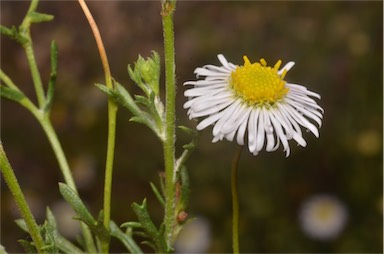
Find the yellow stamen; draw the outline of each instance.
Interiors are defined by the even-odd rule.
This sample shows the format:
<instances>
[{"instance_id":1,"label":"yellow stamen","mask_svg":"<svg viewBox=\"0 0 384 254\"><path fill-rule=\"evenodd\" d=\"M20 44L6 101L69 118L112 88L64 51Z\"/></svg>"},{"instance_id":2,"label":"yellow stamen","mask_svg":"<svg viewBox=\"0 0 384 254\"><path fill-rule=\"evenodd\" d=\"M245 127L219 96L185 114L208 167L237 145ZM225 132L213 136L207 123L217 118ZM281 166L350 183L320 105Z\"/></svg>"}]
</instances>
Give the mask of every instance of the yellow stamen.
<instances>
[{"instance_id":1,"label":"yellow stamen","mask_svg":"<svg viewBox=\"0 0 384 254\"><path fill-rule=\"evenodd\" d=\"M283 79L287 71L285 70L279 76L278 70L281 65L281 60L277 61L273 68L267 66L267 62L262 58L260 62L250 63L248 57L244 55L244 65L237 68L231 75L231 84L237 96L242 97L248 104L258 104L263 103L271 105L277 101L282 99L284 95L288 92L288 88L285 87L285 82Z\"/></svg>"}]
</instances>

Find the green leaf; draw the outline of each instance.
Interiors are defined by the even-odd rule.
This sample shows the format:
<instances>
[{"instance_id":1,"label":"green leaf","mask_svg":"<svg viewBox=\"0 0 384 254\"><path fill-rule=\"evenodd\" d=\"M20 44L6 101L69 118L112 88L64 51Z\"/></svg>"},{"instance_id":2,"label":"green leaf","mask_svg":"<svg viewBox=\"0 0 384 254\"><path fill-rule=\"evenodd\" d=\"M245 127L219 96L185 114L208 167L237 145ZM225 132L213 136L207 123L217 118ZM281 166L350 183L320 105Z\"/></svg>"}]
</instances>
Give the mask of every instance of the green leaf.
<instances>
[{"instance_id":1,"label":"green leaf","mask_svg":"<svg viewBox=\"0 0 384 254\"><path fill-rule=\"evenodd\" d=\"M67 185L63 183L59 183L59 188L60 192L64 198L71 206L79 217L80 221L81 220L89 226L92 227L96 226L97 222L88 210L76 192L71 188Z\"/></svg>"},{"instance_id":2,"label":"green leaf","mask_svg":"<svg viewBox=\"0 0 384 254\"><path fill-rule=\"evenodd\" d=\"M45 246L44 244L43 250L49 253L56 253L58 252L58 248L57 248L55 239L56 231L56 223L51 221L46 220L42 228L42 235L44 236L44 240Z\"/></svg>"},{"instance_id":3,"label":"green leaf","mask_svg":"<svg viewBox=\"0 0 384 254\"><path fill-rule=\"evenodd\" d=\"M46 214L47 219L46 221L47 227L51 232L54 238L55 245L56 245L58 249L65 253L71 254L74 253L84 253L80 249L69 241L59 234L57 227L56 221L53 214L51 210L47 207Z\"/></svg>"},{"instance_id":4,"label":"green leaf","mask_svg":"<svg viewBox=\"0 0 384 254\"><path fill-rule=\"evenodd\" d=\"M14 29L10 29L2 25L0 25L0 33L11 38L14 38Z\"/></svg>"},{"instance_id":5,"label":"green leaf","mask_svg":"<svg viewBox=\"0 0 384 254\"><path fill-rule=\"evenodd\" d=\"M61 193L64 198L71 206L79 217L80 220L87 224L91 231L97 236L98 240L106 241L109 239L109 235L108 230L104 227L103 222L103 214L104 213L100 212L97 222L88 210L76 192L67 185L63 183L59 183L59 188Z\"/></svg>"},{"instance_id":6,"label":"green leaf","mask_svg":"<svg viewBox=\"0 0 384 254\"><path fill-rule=\"evenodd\" d=\"M54 19L54 16L49 14L40 13L38 12L33 11L28 13L28 18L29 18L31 23L37 23L46 22L50 21Z\"/></svg>"},{"instance_id":7,"label":"green leaf","mask_svg":"<svg viewBox=\"0 0 384 254\"><path fill-rule=\"evenodd\" d=\"M188 134L193 137L197 137L198 135L198 134L197 130L184 126L178 126L179 129L187 134Z\"/></svg>"},{"instance_id":8,"label":"green leaf","mask_svg":"<svg viewBox=\"0 0 384 254\"><path fill-rule=\"evenodd\" d=\"M15 222L19 228L21 228L24 232L29 233L29 230L26 223L24 219L16 219Z\"/></svg>"},{"instance_id":9,"label":"green leaf","mask_svg":"<svg viewBox=\"0 0 384 254\"><path fill-rule=\"evenodd\" d=\"M142 228L142 227L141 223L137 222L126 222L122 224L121 227L134 228Z\"/></svg>"},{"instance_id":10,"label":"green leaf","mask_svg":"<svg viewBox=\"0 0 384 254\"><path fill-rule=\"evenodd\" d=\"M160 59L159 55L156 51L152 51L152 56L145 59L140 55L135 63L134 69L133 70L129 64L128 67L128 71L129 75L134 82L139 86L148 97L153 92L157 97L159 93L160 73Z\"/></svg>"},{"instance_id":11,"label":"green leaf","mask_svg":"<svg viewBox=\"0 0 384 254\"><path fill-rule=\"evenodd\" d=\"M179 209L182 210L186 210L189 202L190 185L189 181L189 177L187 169L185 166L183 166L180 171L181 187L181 191L179 205Z\"/></svg>"},{"instance_id":12,"label":"green leaf","mask_svg":"<svg viewBox=\"0 0 384 254\"><path fill-rule=\"evenodd\" d=\"M22 240L18 240L18 241L21 245L26 253L37 253L37 251L35 247L31 242L21 239Z\"/></svg>"},{"instance_id":13,"label":"green leaf","mask_svg":"<svg viewBox=\"0 0 384 254\"><path fill-rule=\"evenodd\" d=\"M127 108L133 115L137 116L141 115L141 109L137 106L135 102L131 96L125 88L117 82L113 80L114 84L114 89L111 89L101 84L95 84L101 91L105 93L112 99L117 103Z\"/></svg>"},{"instance_id":14,"label":"green leaf","mask_svg":"<svg viewBox=\"0 0 384 254\"><path fill-rule=\"evenodd\" d=\"M128 250L132 253L143 253L143 252L130 235L128 235L121 231L119 227L112 221L111 220L110 227L110 235L120 240Z\"/></svg>"},{"instance_id":15,"label":"green leaf","mask_svg":"<svg viewBox=\"0 0 384 254\"><path fill-rule=\"evenodd\" d=\"M155 185L151 182L150 183L151 188L155 195L157 199L164 208L165 205L165 201L163 196L159 191Z\"/></svg>"},{"instance_id":16,"label":"green leaf","mask_svg":"<svg viewBox=\"0 0 384 254\"><path fill-rule=\"evenodd\" d=\"M148 212L147 207L146 200L145 198L142 204L142 205L136 204L138 203L133 203L132 206L133 210L137 216L140 223L141 223L142 227L146 234L153 243L155 247L155 251L159 253L165 253L167 249L165 240L162 233L161 235L152 221Z\"/></svg>"},{"instance_id":17,"label":"green leaf","mask_svg":"<svg viewBox=\"0 0 384 254\"><path fill-rule=\"evenodd\" d=\"M29 39L26 37L20 34L18 30L15 26L12 26L12 28L8 28L4 26L0 25L0 33L7 36L12 39L17 41L18 42L22 45L23 45L28 42L29 42Z\"/></svg>"},{"instance_id":18,"label":"green leaf","mask_svg":"<svg viewBox=\"0 0 384 254\"><path fill-rule=\"evenodd\" d=\"M108 231L105 227L103 223L104 218L104 214L103 211L100 211L95 228L94 229L95 232L99 239L103 242L109 242L110 238L109 232Z\"/></svg>"},{"instance_id":19,"label":"green leaf","mask_svg":"<svg viewBox=\"0 0 384 254\"><path fill-rule=\"evenodd\" d=\"M46 102L44 108L44 112L49 112L51 109L53 99L54 95L56 81L57 73L57 56L58 54L57 45L54 40L51 43L51 70L47 93L46 98Z\"/></svg>"},{"instance_id":20,"label":"green leaf","mask_svg":"<svg viewBox=\"0 0 384 254\"><path fill-rule=\"evenodd\" d=\"M20 103L20 101L27 97L19 90L18 90L4 86L5 85L0 85L0 96L6 98Z\"/></svg>"}]
</instances>

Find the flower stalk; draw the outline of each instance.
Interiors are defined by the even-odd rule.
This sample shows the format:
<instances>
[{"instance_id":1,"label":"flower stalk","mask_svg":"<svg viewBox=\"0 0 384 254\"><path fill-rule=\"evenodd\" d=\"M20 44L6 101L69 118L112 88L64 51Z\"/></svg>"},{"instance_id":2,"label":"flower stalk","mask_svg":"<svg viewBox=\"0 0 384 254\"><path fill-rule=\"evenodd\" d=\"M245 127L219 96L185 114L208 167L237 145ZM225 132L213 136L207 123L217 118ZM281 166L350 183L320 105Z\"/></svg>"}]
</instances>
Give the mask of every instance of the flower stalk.
<instances>
[{"instance_id":1,"label":"flower stalk","mask_svg":"<svg viewBox=\"0 0 384 254\"><path fill-rule=\"evenodd\" d=\"M165 130L166 137L164 143L165 171L165 216L164 220L165 226L165 236L168 247L171 248L174 240L174 231L176 220L176 185L175 156L175 99L176 95L175 76L175 56L174 37L173 14L175 7L175 1L166 1L162 3L162 18L164 42L165 74L166 103L165 116L166 125Z\"/></svg>"},{"instance_id":2,"label":"flower stalk","mask_svg":"<svg viewBox=\"0 0 384 254\"><path fill-rule=\"evenodd\" d=\"M232 203L232 208L233 212L232 217L233 215L232 222L232 240L233 252L234 254L238 254L239 252L239 211L238 190L238 167L242 150L243 146L239 146L236 151L232 162L231 177L231 181Z\"/></svg>"},{"instance_id":3,"label":"flower stalk","mask_svg":"<svg viewBox=\"0 0 384 254\"><path fill-rule=\"evenodd\" d=\"M116 120L118 105L110 98L108 98L108 133L107 150L105 170L104 196L104 200L103 209L104 215L103 222L106 229L109 230L110 221L111 213L111 198L113 171L114 154L115 150L116 128ZM112 78L108 60L104 45L98 28L96 23L84 0L78 0L79 3L89 23L96 41L104 71L105 77L106 86L111 89L113 88ZM109 241L102 241L102 253L109 253Z\"/></svg>"}]
</instances>

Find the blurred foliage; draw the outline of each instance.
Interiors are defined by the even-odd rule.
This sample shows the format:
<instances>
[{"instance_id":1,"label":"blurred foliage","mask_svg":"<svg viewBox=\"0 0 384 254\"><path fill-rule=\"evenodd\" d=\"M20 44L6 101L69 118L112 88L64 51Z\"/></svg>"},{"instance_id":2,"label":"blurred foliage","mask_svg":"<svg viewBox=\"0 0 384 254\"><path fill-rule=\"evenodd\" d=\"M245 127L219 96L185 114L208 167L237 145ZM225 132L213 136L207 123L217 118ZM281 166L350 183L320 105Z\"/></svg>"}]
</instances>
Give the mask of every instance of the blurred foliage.
<instances>
[{"instance_id":1,"label":"blurred foliage","mask_svg":"<svg viewBox=\"0 0 384 254\"><path fill-rule=\"evenodd\" d=\"M383 3L379 1L239 2L217 2L179 1L175 15L176 57L178 87L178 124L194 127L196 123L188 120L182 106L184 102L182 82L195 78L192 70L206 64L219 64L215 56L221 52L233 63L242 64L242 55L247 54L252 62L264 57L270 64L280 59L285 63L291 60L297 62L286 78L289 82L301 84L322 95L321 105L326 110L319 140L307 134L308 148L293 148L292 154L287 160L281 150L270 154L265 152L255 157L245 152L240 163L240 244L242 251L253 252L382 252L383 178L382 144L383 84ZM92 34L76 1L41 1L40 12L53 14L55 18L52 22L32 27L32 34L39 65L46 84L49 78L49 46L52 38L57 42L59 53L57 87L52 109L53 121L68 157L82 196L94 214L102 207L102 196L107 125L106 98L93 84L103 81L103 72ZM62 180L56 160L44 135L37 123L27 111L14 103L2 99L1 123L3 143L16 174L39 222L43 221L46 206L52 206L61 200L57 182ZM143 200L146 196L154 221L161 222L162 210L151 190L149 182L158 182L158 174L164 169L160 143L146 128L128 121L131 115L123 108L118 113L117 144L112 203L112 217L116 223L135 218L129 204ZM138 55L150 56L152 50L162 52L160 4L155 2L110 1L106 2L90 1L89 5L99 25L109 57L113 76L132 93L139 93L128 77L127 65L132 64ZM227 252L231 250L230 159L235 149L235 144L227 142L212 144L210 129L201 133L197 149L187 163L190 174L191 193L189 215L207 217L212 229L210 252ZM323 242L310 239L301 231L298 219L300 207L307 198L318 193L329 193L344 202L349 214L347 226L339 237L333 241ZM1 67L27 95L34 93L23 50L11 40L1 37ZM22 251L16 240L27 236L13 223L19 216L6 186L1 184L1 243L10 252ZM20 23L29 3L22 1L1 1L1 24L8 26ZM180 146L188 141L181 136L177 142ZM112 250L119 251L112 241Z\"/></svg>"}]
</instances>

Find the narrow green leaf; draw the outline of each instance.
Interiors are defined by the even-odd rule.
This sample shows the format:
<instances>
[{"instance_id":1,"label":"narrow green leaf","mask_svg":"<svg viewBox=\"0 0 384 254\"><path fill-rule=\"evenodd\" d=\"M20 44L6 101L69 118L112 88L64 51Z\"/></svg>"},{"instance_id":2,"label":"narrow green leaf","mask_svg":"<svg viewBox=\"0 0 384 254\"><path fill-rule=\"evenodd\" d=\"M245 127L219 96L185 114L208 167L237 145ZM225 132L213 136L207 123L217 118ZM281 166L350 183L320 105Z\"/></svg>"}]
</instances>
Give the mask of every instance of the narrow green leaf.
<instances>
[{"instance_id":1,"label":"narrow green leaf","mask_svg":"<svg viewBox=\"0 0 384 254\"><path fill-rule=\"evenodd\" d=\"M138 254L143 253L143 252L130 235L128 235L121 231L119 227L112 221L111 220L110 227L110 235L120 240L128 250L132 253L136 253Z\"/></svg>"},{"instance_id":2,"label":"narrow green leaf","mask_svg":"<svg viewBox=\"0 0 384 254\"><path fill-rule=\"evenodd\" d=\"M51 216L51 218L47 219L44 224L42 228L42 235L44 236L44 240L45 246L44 244L43 250L49 253L57 253L58 251L58 249L56 245L55 237L57 233L57 229L56 228L57 226L55 221L54 220L52 221L53 214L48 215L47 213L47 217L50 216Z\"/></svg>"},{"instance_id":3,"label":"narrow green leaf","mask_svg":"<svg viewBox=\"0 0 384 254\"><path fill-rule=\"evenodd\" d=\"M7 36L12 39L17 41L18 42L22 45L23 45L29 41L30 40L26 37L20 34L18 30L15 26L13 26L10 28L8 28L4 26L0 25L0 33Z\"/></svg>"},{"instance_id":4,"label":"narrow green leaf","mask_svg":"<svg viewBox=\"0 0 384 254\"><path fill-rule=\"evenodd\" d=\"M189 181L189 177L187 169L184 165L180 170L181 186L180 205L180 209L185 210L186 210L189 202L190 185Z\"/></svg>"},{"instance_id":5,"label":"narrow green leaf","mask_svg":"<svg viewBox=\"0 0 384 254\"><path fill-rule=\"evenodd\" d=\"M141 115L141 111L142 112L139 107L138 107L129 93L122 85L115 81L114 80L115 88L116 90L119 95L120 101L121 99L121 104L129 109L133 115L137 115L135 116Z\"/></svg>"},{"instance_id":6,"label":"narrow green leaf","mask_svg":"<svg viewBox=\"0 0 384 254\"><path fill-rule=\"evenodd\" d=\"M105 227L103 223L104 218L104 214L103 211L100 211L97 221L95 229L96 234L101 241L105 242L109 242L110 238L109 232L108 231Z\"/></svg>"},{"instance_id":7,"label":"narrow green leaf","mask_svg":"<svg viewBox=\"0 0 384 254\"><path fill-rule=\"evenodd\" d=\"M21 91L11 88L1 85L0 86L0 96L14 101L19 102L25 98L25 96Z\"/></svg>"},{"instance_id":8,"label":"narrow green leaf","mask_svg":"<svg viewBox=\"0 0 384 254\"><path fill-rule=\"evenodd\" d=\"M142 241L141 244L146 245L154 250L156 250L156 247L152 242L148 241Z\"/></svg>"},{"instance_id":9,"label":"narrow green leaf","mask_svg":"<svg viewBox=\"0 0 384 254\"><path fill-rule=\"evenodd\" d=\"M57 57L58 53L56 41L52 41L51 44L51 71L50 76L46 98L46 102L44 108L44 112L49 112L51 109L53 99L54 95L56 81L57 73Z\"/></svg>"},{"instance_id":10,"label":"narrow green leaf","mask_svg":"<svg viewBox=\"0 0 384 254\"><path fill-rule=\"evenodd\" d=\"M163 196L159 191L155 185L151 182L150 183L151 188L155 195L158 200L163 207L165 206L165 201Z\"/></svg>"},{"instance_id":11,"label":"narrow green leaf","mask_svg":"<svg viewBox=\"0 0 384 254\"><path fill-rule=\"evenodd\" d=\"M0 25L0 33L3 35L7 36L11 38L14 38L14 30L12 29L10 29L2 25Z\"/></svg>"},{"instance_id":12,"label":"narrow green leaf","mask_svg":"<svg viewBox=\"0 0 384 254\"><path fill-rule=\"evenodd\" d=\"M145 97L140 95L135 95L135 99L136 103L138 103L148 108L152 107L151 106L151 104L150 100L147 100L149 99Z\"/></svg>"},{"instance_id":13,"label":"narrow green leaf","mask_svg":"<svg viewBox=\"0 0 384 254\"><path fill-rule=\"evenodd\" d=\"M35 247L31 242L21 239L17 241L19 242L26 253L37 253L37 251Z\"/></svg>"},{"instance_id":14,"label":"narrow green leaf","mask_svg":"<svg viewBox=\"0 0 384 254\"><path fill-rule=\"evenodd\" d=\"M182 126L178 126L179 129L187 134L188 134L193 137L194 137L198 136L198 132L194 129L188 128L190 127Z\"/></svg>"},{"instance_id":15,"label":"narrow green leaf","mask_svg":"<svg viewBox=\"0 0 384 254\"><path fill-rule=\"evenodd\" d=\"M127 222L123 223L120 227L135 228L142 228L142 227L141 223L137 222Z\"/></svg>"},{"instance_id":16,"label":"narrow green leaf","mask_svg":"<svg viewBox=\"0 0 384 254\"><path fill-rule=\"evenodd\" d=\"M28 13L28 18L29 18L31 23L37 23L46 22L50 21L54 19L54 16L49 14L41 13L33 11Z\"/></svg>"},{"instance_id":17,"label":"narrow green leaf","mask_svg":"<svg viewBox=\"0 0 384 254\"><path fill-rule=\"evenodd\" d=\"M16 219L15 222L19 228L21 228L24 232L29 233L29 231L26 223L24 219Z\"/></svg>"},{"instance_id":18,"label":"narrow green leaf","mask_svg":"<svg viewBox=\"0 0 384 254\"><path fill-rule=\"evenodd\" d=\"M157 238L158 236L158 232L156 227L152 221L147 210L146 198L141 205L137 204L138 203L133 203L132 206L133 210L137 216L143 228L149 236L153 239Z\"/></svg>"},{"instance_id":19,"label":"narrow green leaf","mask_svg":"<svg viewBox=\"0 0 384 254\"><path fill-rule=\"evenodd\" d=\"M67 185L63 183L59 183L59 186L60 192L64 198L71 206L82 221L88 225L88 226L93 227L97 224L96 220L94 218L88 210L76 192Z\"/></svg>"},{"instance_id":20,"label":"narrow green leaf","mask_svg":"<svg viewBox=\"0 0 384 254\"><path fill-rule=\"evenodd\" d=\"M155 251L159 253L165 253L167 248L166 245L163 235L160 235L156 227L152 221L148 212L147 207L146 200L145 198L142 204L142 205L135 203L132 204L132 208L135 213L145 232L154 244L156 246Z\"/></svg>"},{"instance_id":21,"label":"narrow green leaf","mask_svg":"<svg viewBox=\"0 0 384 254\"><path fill-rule=\"evenodd\" d=\"M52 236L53 234L55 244L58 249L65 253L71 254L74 253L84 253L83 251L69 241L59 234L57 227L57 224L53 214L51 210L47 206L46 214L48 227L52 230Z\"/></svg>"}]
</instances>

